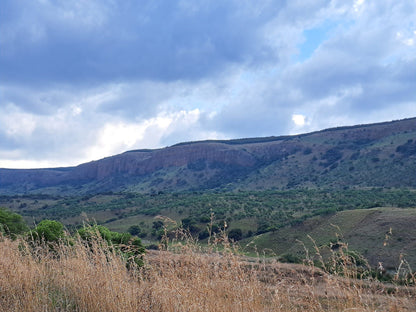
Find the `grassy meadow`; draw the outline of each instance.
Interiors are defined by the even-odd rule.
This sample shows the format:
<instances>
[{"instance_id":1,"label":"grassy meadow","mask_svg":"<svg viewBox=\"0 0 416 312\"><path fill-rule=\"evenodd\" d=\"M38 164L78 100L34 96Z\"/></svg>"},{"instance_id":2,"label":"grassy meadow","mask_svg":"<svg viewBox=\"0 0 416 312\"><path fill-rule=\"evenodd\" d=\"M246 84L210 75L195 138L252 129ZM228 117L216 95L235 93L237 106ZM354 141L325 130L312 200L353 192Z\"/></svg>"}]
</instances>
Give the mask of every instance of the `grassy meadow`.
<instances>
[{"instance_id":1,"label":"grassy meadow","mask_svg":"<svg viewBox=\"0 0 416 312\"><path fill-rule=\"evenodd\" d=\"M88 219L117 232L129 232L142 238L145 244L158 244L163 232L163 224L160 220L160 216L167 217L175 222L169 224L169 230L175 231L179 227L189 229L194 237L205 244L209 235L207 229L211 220L211 214L214 214L214 223L211 230L217 232L226 223L229 236L240 244L240 249L252 256L257 251L289 261L301 261L305 254L302 243L309 249L313 249L308 234L314 239L321 250L327 249L334 240L341 239L349 244L349 248L363 255L375 268L381 260L388 271L394 271L400 263L401 257L405 257L412 267L416 267L416 242L414 238L416 234L416 191L412 189L376 189L259 191L229 193L225 192L140 194L134 193L114 193L84 196L60 196L42 195L0 196L0 207L6 207L22 216L31 228L45 219L61 221L71 232L77 230Z\"/></svg>"},{"instance_id":2,"label":"grassy meadow","mask_svg":"<svg viewBox=\"0 0 416 312\"><path fill-rule=\"evenodd\" d=\"M414 275L408 276L407 283L381 283L367 274L365 268L352 260L346 252L337 253L329 262L318 267L311 261L304 263L308 265L280 263L270 258L243 256L228 240L224 233L210 238L210 244L201 247L189 236L171 239L165 238L159 250L149 250L144 258L144 266L126 266L126 260L99 238L87 244L80 240L75 240L70 244L33 244L21 238L14 240L2 236L0 240L0 310L21 312L44 311L126 311L327 311L412 311L416 309L414 281Z\"/></svg>"}]
</instances>

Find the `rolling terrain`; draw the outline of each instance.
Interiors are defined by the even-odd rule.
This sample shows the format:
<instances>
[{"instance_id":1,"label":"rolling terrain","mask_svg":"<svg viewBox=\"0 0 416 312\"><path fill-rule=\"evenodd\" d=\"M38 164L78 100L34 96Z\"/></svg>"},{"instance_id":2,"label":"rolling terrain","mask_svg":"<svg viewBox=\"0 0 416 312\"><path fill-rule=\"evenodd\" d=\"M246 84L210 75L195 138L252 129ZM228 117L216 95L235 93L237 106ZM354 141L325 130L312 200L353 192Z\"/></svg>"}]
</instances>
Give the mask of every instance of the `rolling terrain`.
<instances>
[{"instance_id":1,"label":"rolling terrain","mask_svg":"<svg viewBox=\"0 0 416 312\"><path fill-rule=\"evenodd\" d=\"M146 193L219 190L224 191L311 188L321 188L416 187L416 117L404 120L374 124L329 129L312 133L290 136L229 140L190 142L154 150L136 150L80 165L75 167L42 169L0 169L0 194L95 194L111 191L124 191Z\"/></svg>"},{"instance_id":2,"label":"rolling terrain","mask_svg":"<svg viewBox=\"0 0 416 312\"><path fill-rule=\"evenodd\" d=\"M0 196L0 207L6 207L22 215L29 224L37 224L44 219L59 220L70 230L81 227L85 222L96 222L118 232L127 232L134 228L136 232L148 244L157 244L164 233L164 225L171 232L181 226L189 230L194 237L205 243L209 236L208 229L217 235L227 225L226 231L232 239L238 241L240 247L245 253L254 255L256 251L277 257L284 261L299 262L305 257L305 246L313 255L315 251L311 239L315 240L317 246L321 252L328 254L330 245L340 242L348 244L350 249L356 251L367 259L372 267L376 267L380 261L390 272L399 266L401 255L412 267L416 267L416 247L414 239L416 232L414 225L416 221L416 191L412 190L387 189L378 188L363 190L296 190L276 191L206 192L149 194L129 193L113 193L85 196L62 196L42 195Z\"/></svg>"},{"instance_id":3,"label":"rolling terrain","mask_svg":"<svg viewBox=\"0 0 416 312\"><path fill-rule=\"evenodd\" d=\"M0 207L6 207L22 215L28 224L33 225L44 219L59 220L71 230L89 220L106 226L115 231L124 232L133 230L149 244L157 244L163 234L163 226L168 226L169 230L182 226L190 231L194 237L205 243L209 235L207 228L216 233L225 228L232 238L240 243L242 249L249 254L259 251L286 261L300 261L305 255L305 248L315 250L311 239L315 240L317 248L326 254L340 242L348 244L351 249L368 259L373 268L381 261L387 270L394 271L404 258L414 268L416 264L416 247L414 243L416 214L416 117L397 121L332 129L292 136L180 143L174 146L153 150L136 150L73 167L42 169L0 169Z\"/></svg>"},{"instance_id":4,"label":"rolling terrain","mask_svg":"<svg viewBox=\"0 0 416 312\"><path fill-rule=\"evenodd\" d=\"M337 249L339 243L345 243L349 248L365 258L372 267L376 267L381 263L384 269L394 275L403 259L406 270L408 263L412 269L416 266L416 246L414 238L416 231L413 225L416 221L416 209L407 209L387 207L366 209L343 211L327 216L313 217L295 226L281 228L277 230L268 232L257 236L253 239L244 241L260 250L267 249L269 253L281 256L290 260L303 259L305 255L305 247L313 256L315 252L315 243L322 255L329 254L333 250Z\"/></svg>"}]
</instances>

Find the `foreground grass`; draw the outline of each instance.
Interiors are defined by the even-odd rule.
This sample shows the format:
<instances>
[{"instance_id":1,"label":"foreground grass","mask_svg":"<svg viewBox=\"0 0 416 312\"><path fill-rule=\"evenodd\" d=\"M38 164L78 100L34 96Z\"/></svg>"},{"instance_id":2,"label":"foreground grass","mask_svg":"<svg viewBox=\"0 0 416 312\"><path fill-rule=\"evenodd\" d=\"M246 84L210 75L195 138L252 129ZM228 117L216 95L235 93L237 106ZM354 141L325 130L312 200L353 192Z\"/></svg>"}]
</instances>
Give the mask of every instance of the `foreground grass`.
<instances>
[{"instance_id":1,"label":"foreground grass","mask_svg":"<svg viewBox=\"0 0 416 312\"><path fill-rule=\"evenodd\" d=\"M373 281L356 280L328 274L317 268L244 258L237 255L227 243L221 247L221 253L214 246L203 251L193 242L170 244L169 250L148 252L144 267L127 267L125 259L109 248L99 239L89 245L77 240L72 246L61 244L53 247L53 253L48 245L30 246L24 241L20 240L13 241L7 238L0 238L0 311L127 311L304 311L415 311L414 288L381 284Z\"/></svg>"}]
</instances>

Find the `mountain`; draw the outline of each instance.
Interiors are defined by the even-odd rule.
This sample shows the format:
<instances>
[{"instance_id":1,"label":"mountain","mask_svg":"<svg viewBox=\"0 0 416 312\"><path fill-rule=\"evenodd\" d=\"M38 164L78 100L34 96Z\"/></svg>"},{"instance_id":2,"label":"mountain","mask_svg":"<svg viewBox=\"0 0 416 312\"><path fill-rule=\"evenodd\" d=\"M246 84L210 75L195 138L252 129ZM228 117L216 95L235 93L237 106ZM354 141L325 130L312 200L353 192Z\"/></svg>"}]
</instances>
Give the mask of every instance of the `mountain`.
<instances>
[{"instance_id":1,"label":"mountain","mask_svg":"<svg viewBox=\"0 0 416 312\"><path fill-rule=\"evenodd\" d=\"M256 190L310 188L321 188L416 187L416 117L402 120L373 124L334 128L300 135L230 140L213 140L182 143L161 149L132 151L73 167L42 169L0 169L0 194L28 194L33 193L62 194L89 194L113 191L135 191L144 193L213 190Z\"/></svg>"}]
</instances>

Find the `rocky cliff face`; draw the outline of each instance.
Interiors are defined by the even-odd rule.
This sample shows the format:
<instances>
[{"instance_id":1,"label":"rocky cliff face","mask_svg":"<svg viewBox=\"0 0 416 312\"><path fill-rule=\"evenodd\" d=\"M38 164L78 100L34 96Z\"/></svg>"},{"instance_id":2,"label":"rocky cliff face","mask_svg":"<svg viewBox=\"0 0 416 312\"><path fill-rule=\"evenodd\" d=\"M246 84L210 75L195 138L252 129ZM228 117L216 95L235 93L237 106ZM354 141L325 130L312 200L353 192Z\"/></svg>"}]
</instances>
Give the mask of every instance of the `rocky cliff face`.
<instances>
[{"instance_id":1,"label":"rocky cliff face","mask_svg":"<svg viewBox=\"0 0 416 312\"><path fill-rule=\"evenodd\" d=\"M181 146L175 146L168 148L145 152L137 151L130 151L119 155L80 165L73 170L69 175L76 176L81 179L87 179L101 180L116 175L120 175L139 176L149 174L159 170L174 167L182 167L202 160L212 163L220 163L226 165L235 165L245 167L251 167L255 165L256 161L253 155L243 150L225 144L209 143L198 143L196 144Z\"/></svg>"},{"instance_id":2,"label":"rocky cliff face","mask_svg":"<svg viewBox=\"0 0 416 312\"><path fill-rule=\"evenodd\" d=\"M127 190L147 192L164 190L169 191L194 190L218 188L237 189L264 189L271 188L375 186L416 187L415 169L416 163L416 118L392 122L338 128L294 136L183 143L162 149L129 151L122 154L68 168L37 169L25 170L0 169L0 194L45 192L50 193L59 192L80 193Z\"/></svg>"}]
</instances>

